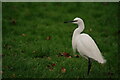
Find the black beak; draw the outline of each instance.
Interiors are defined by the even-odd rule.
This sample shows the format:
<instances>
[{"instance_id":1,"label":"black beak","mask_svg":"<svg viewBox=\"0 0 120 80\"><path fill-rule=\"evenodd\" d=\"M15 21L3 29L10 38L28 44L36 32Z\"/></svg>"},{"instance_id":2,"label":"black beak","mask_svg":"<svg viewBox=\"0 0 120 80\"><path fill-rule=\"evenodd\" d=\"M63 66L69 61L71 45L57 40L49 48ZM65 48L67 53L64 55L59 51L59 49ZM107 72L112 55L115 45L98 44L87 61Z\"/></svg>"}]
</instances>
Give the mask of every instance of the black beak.
<instances>
[{"instance_id":1,"label":"black beak","mask_svg":"<svg viewBox=\"0 0 120 80\"><path fill-rule=\"evenodd\" d=\"M70 23L75 22L77 21L67 21L65 22L63 23Z\"/></svg>"}]
</instances>

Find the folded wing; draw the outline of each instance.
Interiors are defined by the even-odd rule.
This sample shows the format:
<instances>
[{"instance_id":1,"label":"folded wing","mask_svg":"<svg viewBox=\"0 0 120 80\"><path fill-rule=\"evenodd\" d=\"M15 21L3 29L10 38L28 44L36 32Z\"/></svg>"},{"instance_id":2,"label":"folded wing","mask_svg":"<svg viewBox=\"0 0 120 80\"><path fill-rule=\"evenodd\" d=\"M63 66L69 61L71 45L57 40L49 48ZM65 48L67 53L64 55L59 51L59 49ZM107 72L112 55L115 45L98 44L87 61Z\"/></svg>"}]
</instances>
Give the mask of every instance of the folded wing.
<instances>
[{"instance_id":1,"label":"folded wing","mask_svg":"<svg viewBox=\"0 0 120 80\"><path fill-rule=\"evenodd\" d=\"M77 51L81 53L83 55L91 58L99 62L100 63L105 63L106 61L101 54L101 53L93 39L87 34L84 34L84 33L80 35L77 40Z\"/></svg>"}]
</instances>

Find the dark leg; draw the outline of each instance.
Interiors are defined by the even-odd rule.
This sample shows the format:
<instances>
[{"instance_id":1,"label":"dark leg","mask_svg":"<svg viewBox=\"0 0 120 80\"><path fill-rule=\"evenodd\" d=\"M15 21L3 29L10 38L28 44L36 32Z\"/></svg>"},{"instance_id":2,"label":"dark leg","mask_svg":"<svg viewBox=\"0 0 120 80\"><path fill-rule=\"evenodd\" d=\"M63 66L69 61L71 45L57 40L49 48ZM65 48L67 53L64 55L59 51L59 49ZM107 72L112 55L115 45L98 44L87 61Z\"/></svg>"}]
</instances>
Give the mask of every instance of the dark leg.
<instances>
[{"instance_id":1,"label":"dark leg","mask_svg":"<svg viewBox=\"0 0 120 80\"><path fill-rule=\"evenodd\" d=\"M88 74L87 72L88 76L91 68L91 60L92 59L88 58Z\"/></svg>"}]
</instances>

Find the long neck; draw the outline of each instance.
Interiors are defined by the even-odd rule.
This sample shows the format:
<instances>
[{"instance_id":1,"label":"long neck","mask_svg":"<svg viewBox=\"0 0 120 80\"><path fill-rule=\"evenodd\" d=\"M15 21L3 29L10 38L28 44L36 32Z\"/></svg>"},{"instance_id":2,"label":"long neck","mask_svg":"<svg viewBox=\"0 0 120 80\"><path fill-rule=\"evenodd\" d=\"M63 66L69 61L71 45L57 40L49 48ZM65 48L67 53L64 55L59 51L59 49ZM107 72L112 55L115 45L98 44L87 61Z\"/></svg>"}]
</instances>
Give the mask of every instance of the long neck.
<instances>
[{"instance_id":1,"label":"long neck","mask_svg":"<svg viewBox=\"0 0 120 80\"><path fill-rule=\"evenodd\" d=\"M79 31L78 29L79 35L84 29L84 22L80 22L82 23L78 23L78 27Z\"/></svg>"},{"instance_id":2,"label":"long neck","mask_svg":"<svg viewBox=\"0 0 120 80\"><path fill-rule=\"evenodd\" d=\"M79 22L78 26L79 27L75 29L73 33L72 40L72 45L74 53L76 50L76 41L78 37L76 37L80 35L80 34L84 29L84 23L80 24Z\"/></svg>"},{"instance_id":3,"label":"long neck","mask_svg":"<svg viewBox=\"0 0 120 80\"><path fill-rule=\"evenodd\" d=\"M78 23L78 28L75 29L73 35L73 36L78 35L84 30L84 23L82 22L83 23Z\"/></svg>"},{"instance_id":4,"label":"long neck","mask_svg":"<svg viewBox=\"0 0 120 80\"><path fill-rule=\"evenodd\" d=\"M75 29L73 33L72 40L76 39L78 35L79 37L80 33L84 30L84 23L82 22L83 23L78 23L78 28Z\"/></svg>"}]
</instances>

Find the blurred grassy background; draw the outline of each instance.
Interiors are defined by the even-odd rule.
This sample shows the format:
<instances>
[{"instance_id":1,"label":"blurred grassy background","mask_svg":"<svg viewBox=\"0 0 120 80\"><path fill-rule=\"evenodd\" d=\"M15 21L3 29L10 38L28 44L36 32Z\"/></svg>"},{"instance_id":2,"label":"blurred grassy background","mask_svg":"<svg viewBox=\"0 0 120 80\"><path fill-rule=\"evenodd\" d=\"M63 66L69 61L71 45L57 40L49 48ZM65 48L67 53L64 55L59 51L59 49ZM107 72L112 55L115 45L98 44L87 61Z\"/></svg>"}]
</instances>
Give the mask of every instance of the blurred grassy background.
<instances>
[{"instance_id":1,"label":"blurred grassy background","mask_svg":"<svg viewBox=\"0 0 120 80\"><path fill-rule=\"evenodd\" d=\"M3 25L2 29L3 33L3 46L2 44L3 52L3 78L117 78L118 76L118 56L117 58L118 52L117 38L118 28L117 14L118 12L118 3L78 3L80 2L74 3L56 3L58 2L45 3L39 2L41 3L14 3L10 2L12 3L2 3L2 7L3 13L2 17L3 21ZM76 17L80 17L84 20L85 24L85 28L84 32L90 35L95 40L107 62L106 64L102 65L94 61L93 62L91 71L89 77L87 74L87 60L81 57L77 58L74 55L72 51L72 47L71 42L72 33L76 27L78 25L69 24L65 24L62 22L72 20ZM57 56L61 53L65 53L63 52L70 54L72 58L63 56Z\"/></svg>"}]
</instances>

